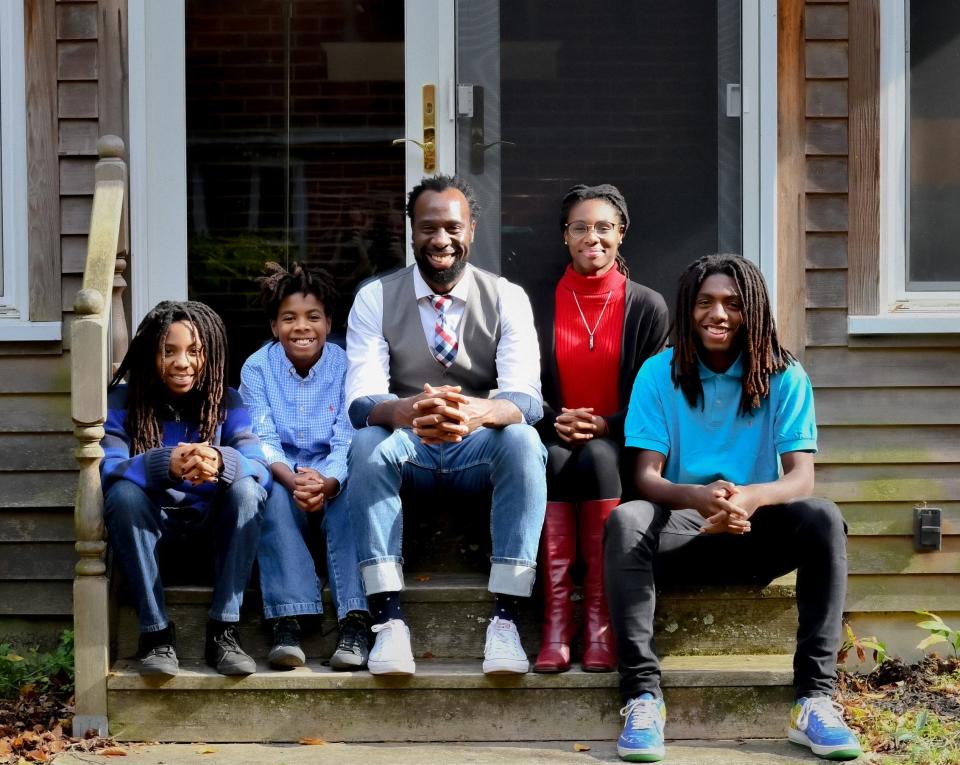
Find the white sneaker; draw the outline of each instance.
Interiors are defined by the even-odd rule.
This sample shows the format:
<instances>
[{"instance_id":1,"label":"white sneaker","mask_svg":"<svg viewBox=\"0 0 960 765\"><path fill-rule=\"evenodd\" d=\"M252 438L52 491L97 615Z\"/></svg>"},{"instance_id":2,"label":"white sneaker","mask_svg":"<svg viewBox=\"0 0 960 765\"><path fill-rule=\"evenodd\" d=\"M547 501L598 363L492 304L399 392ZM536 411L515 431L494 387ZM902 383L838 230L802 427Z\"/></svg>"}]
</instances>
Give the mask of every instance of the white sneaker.
<instances>
[{"instance_id":1,"label":"white sneaker","mask_svg":"<svg viewBox=\"0 0 960 765\"><path fill-rule=\"evenodd\" d=\"M372 630L376 637L374 645L369 655L368 668L370 673L376 675L413 675L415 671L415 664L411 647L409 627L401 620L397 619L391 619L385 623L372 625Z\"/></svg>"},{"instance_id":2,"label":"white sneaker","mask_svg":"<svg viewBox=\"0 0 960 765\"><path fill-rule=\"evenodd\" d=\"M484 653L483 672L487 674L523 674L529 672L529 661L523 649L518 631L513 622L494 617L487 629Z\"/></svg>"}]
</instances>

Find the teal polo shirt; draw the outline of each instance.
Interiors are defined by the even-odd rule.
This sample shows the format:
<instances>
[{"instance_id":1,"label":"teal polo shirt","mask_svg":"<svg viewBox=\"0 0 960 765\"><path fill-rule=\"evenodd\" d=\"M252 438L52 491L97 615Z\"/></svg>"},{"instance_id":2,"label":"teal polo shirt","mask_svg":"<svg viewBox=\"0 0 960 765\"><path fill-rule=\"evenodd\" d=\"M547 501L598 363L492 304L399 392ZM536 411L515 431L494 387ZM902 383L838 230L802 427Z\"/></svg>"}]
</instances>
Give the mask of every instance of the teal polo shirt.
<instances>
[{"instance_id":1,"label":"teal polo shirt","mask_svg":"<svg viewBox=\"0 0 960 765\"><path fill-rule=\"evenodd\" d=\"M673 483L705 485L721 478L740 486L773 481L780 477L779 455L794 451L817 451L817 433L812 388L809 378L798 362L771 377L769 395L752 414L738 415L742 386L742 363L740 358L724 373L715 373L700 363L700 376L703 388L703 407L690 407L681 390L671 382L672 349L668 349L644 362L634 383L625 423L625 446L659 452L667 457L663 476Z\"/></svg>"}]
</instances>

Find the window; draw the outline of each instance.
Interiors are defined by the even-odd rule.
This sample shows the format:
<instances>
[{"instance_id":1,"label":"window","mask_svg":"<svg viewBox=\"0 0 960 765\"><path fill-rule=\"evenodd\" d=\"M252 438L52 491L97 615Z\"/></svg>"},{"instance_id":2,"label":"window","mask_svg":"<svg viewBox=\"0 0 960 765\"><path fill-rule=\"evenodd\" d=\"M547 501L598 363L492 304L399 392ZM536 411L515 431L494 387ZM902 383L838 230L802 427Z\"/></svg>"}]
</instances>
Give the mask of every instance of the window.
<instances>
[{"instance_id":1,"label":"window","mask_svg":"<svg viewBox=\"0 0 960 765\"><path fill-rule=\"evenodd\" d=\"M0 341L59 340L61 330L60 322L29 322L27 219L26 122L24 55L24 19L22 2L0 2Z\"/></svg>"},{"instance_id":2,"label":"window","mask_svg":"<svg viewBox=\"0 0 960 765\"><path fill-rule=\"evenodd\" d=\"M879 314L874 317L849 317L850 333L960 333L960 189L960 94L955 85L960 75L960 5L920 0L881 0L880 99L880 195L881 205Z\"/></svg>"}]
</instances>

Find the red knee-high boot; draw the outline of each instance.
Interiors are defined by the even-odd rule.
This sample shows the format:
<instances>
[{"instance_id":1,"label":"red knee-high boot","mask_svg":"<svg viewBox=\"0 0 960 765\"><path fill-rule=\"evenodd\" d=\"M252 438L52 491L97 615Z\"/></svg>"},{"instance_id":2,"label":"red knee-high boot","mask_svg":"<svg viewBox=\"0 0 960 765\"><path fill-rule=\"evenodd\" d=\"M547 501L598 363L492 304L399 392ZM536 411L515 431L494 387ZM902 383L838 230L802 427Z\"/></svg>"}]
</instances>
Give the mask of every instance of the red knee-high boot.
<instances>
[{"instance_id":1,"label":"red knee-high boot","mask_svg":"<svg viewBox=\"0 0 960 765\"><path fill-rule=\"evenodd\" d=\"M603 535L604 523L614 508L621 504L619 499L581 501L579 522L581 555L585 565L583 589L584 623L584 651L582 665L584 672L610 672L616 667L616 654L612 629L605 595L603 572Z\"/></svg>"},{"instance_id":2,"label":"red knee-high boot","mask_svg":"<svg viewBox=\"0 0 960 765\"><path fill-rule=\"evenodd\" d=\"M570 574L576 555L576 522L573 503L548 501L540 546L540 573L542 578L545 607L540 650L534 666L534 671L540 673L553 673L564 672L570 668L570 643L574 634L572 596L573 584Z\"/></svg>"}]
</instances>

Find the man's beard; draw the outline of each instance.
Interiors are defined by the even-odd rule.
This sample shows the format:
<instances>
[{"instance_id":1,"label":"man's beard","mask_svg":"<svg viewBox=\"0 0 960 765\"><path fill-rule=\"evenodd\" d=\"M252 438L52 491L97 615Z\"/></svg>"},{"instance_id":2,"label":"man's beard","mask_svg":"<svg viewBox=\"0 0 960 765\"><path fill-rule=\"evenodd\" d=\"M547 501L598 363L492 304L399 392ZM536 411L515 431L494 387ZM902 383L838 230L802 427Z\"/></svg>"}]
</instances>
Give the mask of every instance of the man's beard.
<instances>
[{"instance_id":1,"label":"man's beard","mask_svg":"<svg viewBox=\"0 0 960 765\"><path fill-rule=\"evenodd\" d=\"M415 253L415 259L424 278L427 282L442 286L452 285L459 280L467 264L467 259L463 249L458 247L454 247L454 261L451 266L441 269L434 267L429 261L425 246Z\"/></svg>"}]
</instances>

